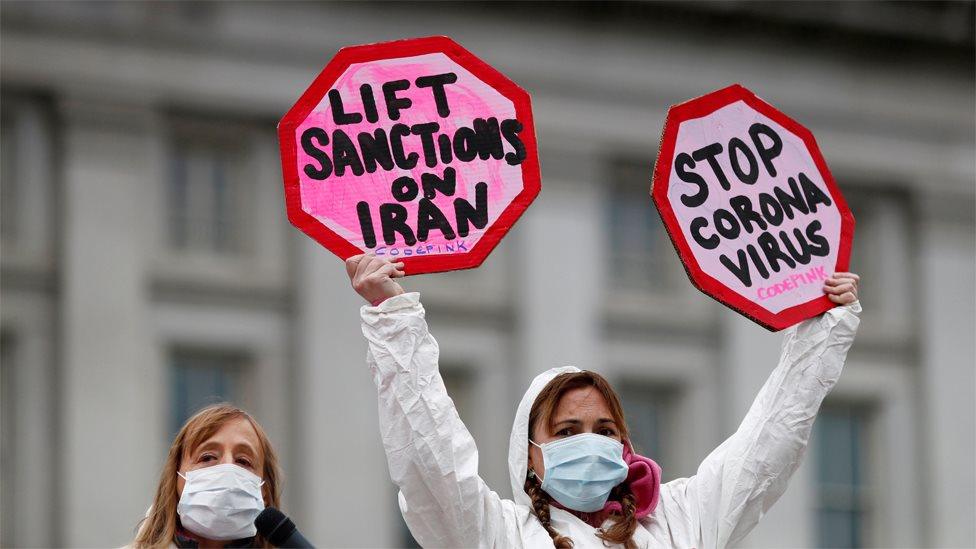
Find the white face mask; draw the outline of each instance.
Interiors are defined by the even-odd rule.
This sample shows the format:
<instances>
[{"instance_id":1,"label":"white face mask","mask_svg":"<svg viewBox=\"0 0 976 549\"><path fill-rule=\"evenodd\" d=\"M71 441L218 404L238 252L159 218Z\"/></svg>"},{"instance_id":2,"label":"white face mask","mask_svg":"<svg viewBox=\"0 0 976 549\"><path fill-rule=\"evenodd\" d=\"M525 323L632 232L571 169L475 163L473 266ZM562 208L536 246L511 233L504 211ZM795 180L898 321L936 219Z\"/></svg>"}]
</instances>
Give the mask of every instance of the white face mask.
<instances>
[{"instance_id":1,"label":"white face mask","mask_svg":"<svg viewBox=\"0 0 976 549\"><path fill-rule=\"evenodd\" d=\"M256 534L255 519L265 506L261 488L263 482L258 476L235 464L220 464L178 474L186 480L177 508L183 527L195 534L211 540L233 540L252 537Z\"/></svg>"}]
</instances>

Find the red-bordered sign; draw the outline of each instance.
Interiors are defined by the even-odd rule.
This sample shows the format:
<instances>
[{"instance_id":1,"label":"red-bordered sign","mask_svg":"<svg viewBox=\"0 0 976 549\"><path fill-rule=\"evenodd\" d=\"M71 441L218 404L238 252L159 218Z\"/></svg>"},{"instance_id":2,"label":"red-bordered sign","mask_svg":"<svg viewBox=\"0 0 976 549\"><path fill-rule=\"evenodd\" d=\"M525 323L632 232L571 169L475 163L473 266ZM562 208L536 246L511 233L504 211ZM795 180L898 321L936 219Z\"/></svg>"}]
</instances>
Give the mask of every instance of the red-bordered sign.
<instances>
[{"instance_id":1,"label":"red-bordered sign","mask_svg":"<svg viewBox=\"0 0 976 549\"><path fill-rule=\"evenodd\" d=\"M509 79L446 36L436 36L342 48L278 124L287 212L291 223L343 259L366 251L404 261L408 275L477 267L482 262L540 192L540 170L529 94Z\"/></svg>"},{"instance_id":2,"label":"red-bordered sign","mask_svg":"<svg viewBox=\"0 0 976 549\"><path fill-rule=\"evenodd\" d=\"M855 221L810 131L738 84L669 108L651 185L652 198L692 283L703 292L774 332L822 313L835 306L822 292L823 278L848 269Z\"/></svg>"}]
</instances>

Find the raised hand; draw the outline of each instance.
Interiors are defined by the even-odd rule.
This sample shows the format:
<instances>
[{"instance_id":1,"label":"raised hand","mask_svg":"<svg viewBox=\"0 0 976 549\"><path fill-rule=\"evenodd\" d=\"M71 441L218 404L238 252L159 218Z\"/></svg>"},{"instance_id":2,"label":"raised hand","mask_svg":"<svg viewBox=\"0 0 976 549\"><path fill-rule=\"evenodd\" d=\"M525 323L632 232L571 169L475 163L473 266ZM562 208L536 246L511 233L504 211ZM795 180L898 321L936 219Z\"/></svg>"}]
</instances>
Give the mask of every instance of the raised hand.
<instances>
[{"instance_id":1,"label":"raised hand","mask_svg":"<svg viewBox=\"0 0 976 549\"><path fill-rule=\"evenodd\" d=\"M838 304L845 305L852 303L858 300L858 291L859 275L847 272L838 272L827 278L824 285L823 290L831 301Z\"/></svg>"},{"instance_id":2,"label":"raised hand","mask_svg":"<svg viewBox=\"0 0 976 549\"><path fill-rule=\"evenodd\" d=\"M361 254L346 259L346 270L353 288L367 301L374 305L388 298L404 293L403 288L393 279L405 276L403 270L404 264L400 262L395 263L372 254Z\"/></svg>"}]
</instances>

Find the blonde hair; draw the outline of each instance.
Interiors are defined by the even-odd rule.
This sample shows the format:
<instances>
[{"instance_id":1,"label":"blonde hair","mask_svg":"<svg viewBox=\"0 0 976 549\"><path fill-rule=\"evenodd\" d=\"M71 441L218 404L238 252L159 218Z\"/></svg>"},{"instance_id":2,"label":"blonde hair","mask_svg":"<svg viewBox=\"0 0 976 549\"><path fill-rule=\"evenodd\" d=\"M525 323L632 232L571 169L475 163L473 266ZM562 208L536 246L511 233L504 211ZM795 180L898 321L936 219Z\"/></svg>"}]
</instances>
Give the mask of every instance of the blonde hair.
<instances>
[{"instance_id":1,"label":"blonde hair","mask_svg":"<svg viewBox=\"0 0 976 549\"><path fill-rule=\"evenodd\" d=\"M570 390L587 387L594 387L603 397L623 440L628 439L629 434L619 397L605 378L595 372L583 371L560 374L553 378L542 390L536 398L530 410L528 431L531 438L536 424L543 424L551 427L551 422L562 396ZM633 549L637 546L631 537L638 526L635 497L626 483L622 483L613 489L610 498L621 502L622 514L613 514L614 522L610 528L598 530L597 536L606 543L621 544L627 549ZM534 514L552 538L554 546L558 549L569 549L573 547L572 539L559 533L551 524L550 510L551 496L541 489L541 484L535 475L527 474L524 486L525 492L530 498Z\"/></svg>"},{"instance_id":2,"label":"blonde hair","mask_svg":"<svg viewBox=\"0 0 976 549\"><path fill-rule=\"evenodd\" d=\"M169 547L173 542L178 527L177 506L180 496L178 488L177 475L184 457L216 433L230 420L242 418L249 422L257 435L263 457L264 466L261 472L264 482L262 490L266 506L280 507L280 473L277 457L266 434L258 422L245 411L225 403L205 407L187 420L174 439L161 473L152 506L147 516L142 520L132 545L137 548L156 549ZM265 547L271 546L258 535L255 545Z\"/></svg>"}]
</instances>

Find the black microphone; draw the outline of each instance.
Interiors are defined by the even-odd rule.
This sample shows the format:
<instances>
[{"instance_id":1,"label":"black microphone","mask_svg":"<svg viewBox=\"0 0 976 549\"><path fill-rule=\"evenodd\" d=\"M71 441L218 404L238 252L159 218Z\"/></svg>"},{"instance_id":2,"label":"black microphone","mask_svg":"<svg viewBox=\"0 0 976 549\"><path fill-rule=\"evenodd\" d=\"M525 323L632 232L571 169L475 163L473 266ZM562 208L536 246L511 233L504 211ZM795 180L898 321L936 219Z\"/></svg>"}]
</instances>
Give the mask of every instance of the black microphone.
<instances>
[{"instance_id":1,"label":"black microphone","mask_svg":"<svg viewBox=\"0 0 976 549\"><path fill-rule=\"evenodd\" d=\"M314 549L313 545L300 533L294 523L280 511L273 507L267 507L255 518L255 525L258 533L274 546L284 548Z\"/></svg>"}]
</instances>

